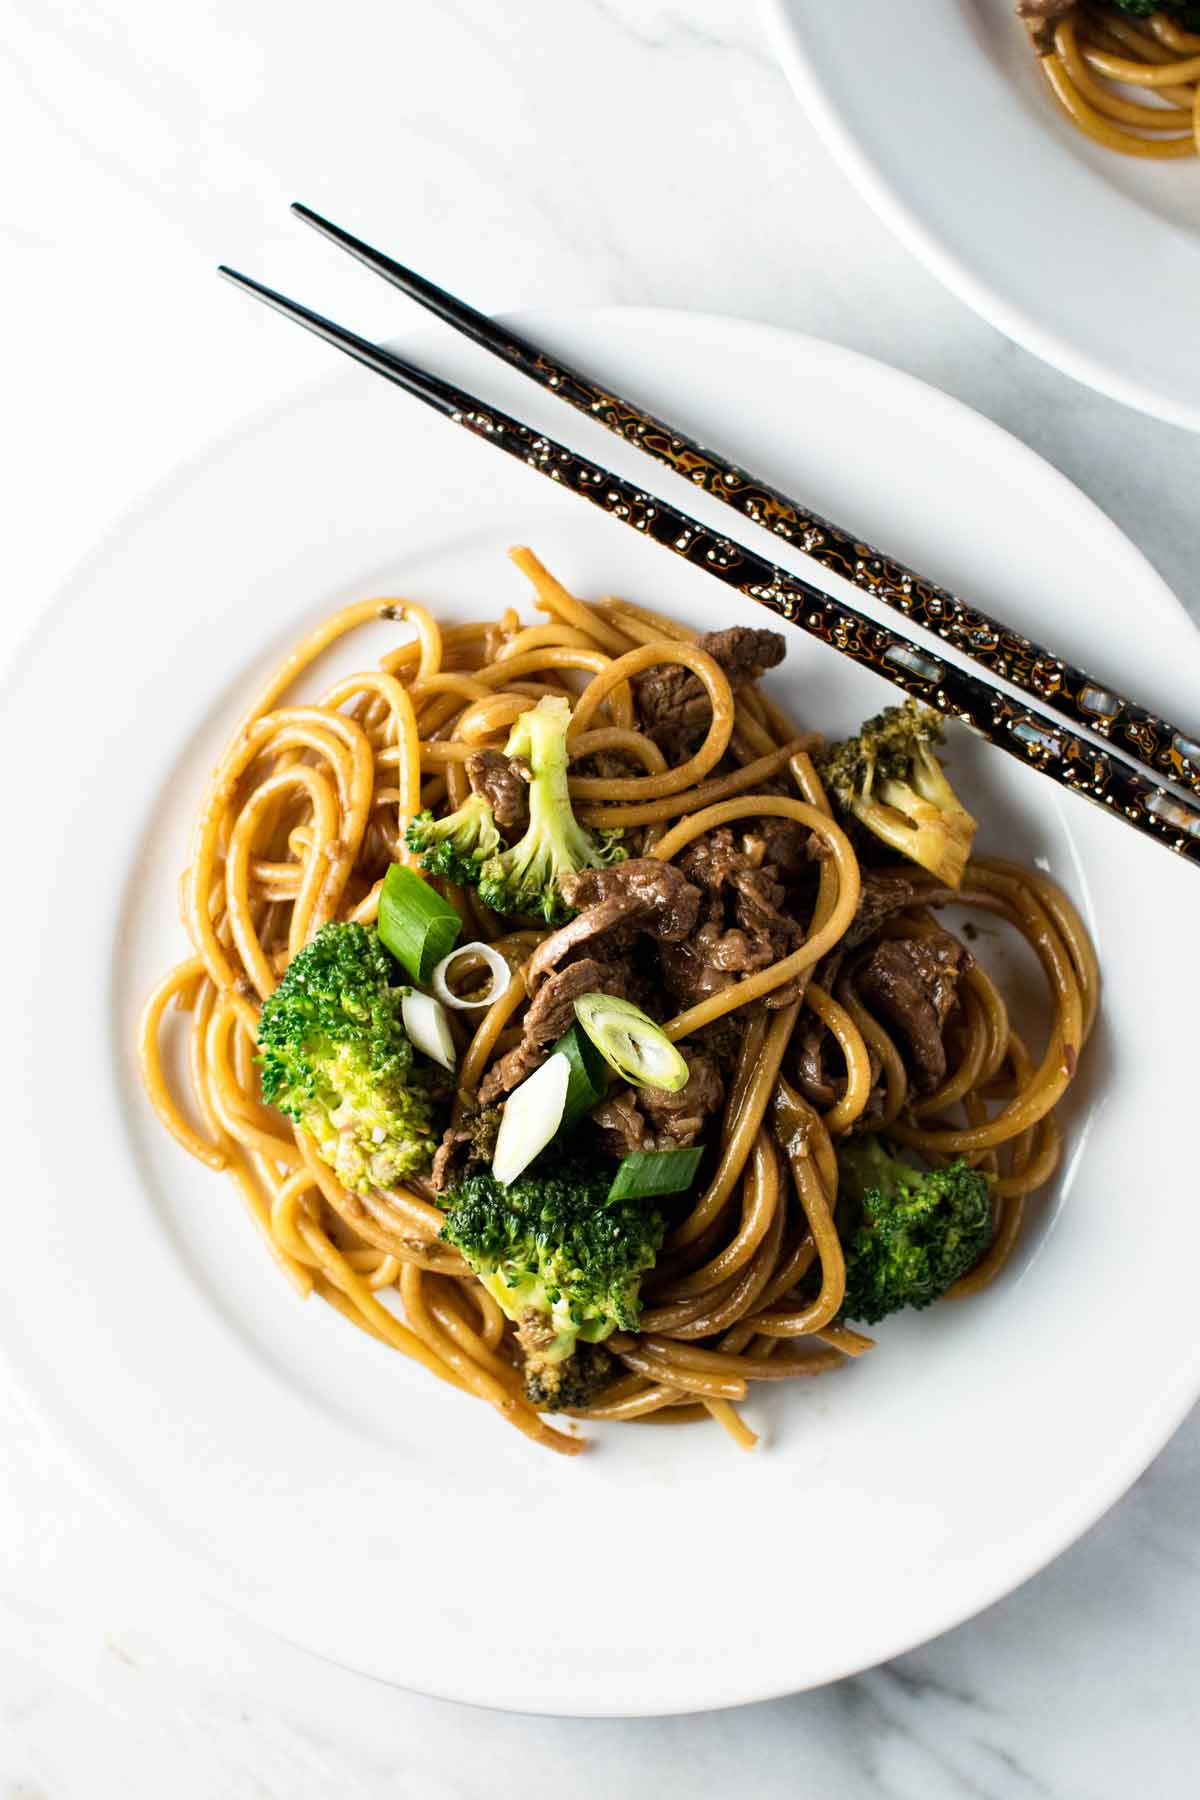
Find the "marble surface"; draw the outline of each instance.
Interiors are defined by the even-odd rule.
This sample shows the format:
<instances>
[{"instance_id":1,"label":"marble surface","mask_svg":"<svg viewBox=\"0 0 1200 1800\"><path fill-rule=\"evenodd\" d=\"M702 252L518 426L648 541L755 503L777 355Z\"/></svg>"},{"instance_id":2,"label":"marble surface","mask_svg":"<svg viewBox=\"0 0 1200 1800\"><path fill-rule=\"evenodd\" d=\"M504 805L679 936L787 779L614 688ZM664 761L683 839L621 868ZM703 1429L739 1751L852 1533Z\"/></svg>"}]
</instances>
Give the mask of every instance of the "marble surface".
<instances>
[{"instance_id":1,"label":"marble surface","mask_svg":"<svg viewBox=\"0 0 1200 1800\"><path fill-rule=\"evenodd\" d=\"M522 0L501 9L487 0L345 0L334 10L307 0L200 0L185 12L142 0L5 0L0 8L1 318L5 333L0 442L6 526L0 546L0 655L9 651L90 539L182 454L311 371L291 333L245 332L244 307L211 277L220 257L242 264L378 335L396 329L397 302L287 221L286 201L303 196L491 309L524 302L639 302L744 314L822 334L904 367L977 407L1050 457L1116 518L1192 605L1200 440L1126 411L1039 364L963 310L891 239L841 178L795 105L745 0ZM468 1800L518 1782L527 1800L620 1791L719 1797L746 1786L759 1796L1107 1800L1142 1786L1169 1800L1195 1795L1200 1645L1200 1419L1195 1414L1127 1499L1053 1567L979 1619L886 1667L804 1697L689 1720L582 1722L495 1716L396 1692L317 1662L189 1592L84 1492L12 1396L0 1390L0 1800L188 1800L396 1795Z\"/></svg>"}]
</instances>

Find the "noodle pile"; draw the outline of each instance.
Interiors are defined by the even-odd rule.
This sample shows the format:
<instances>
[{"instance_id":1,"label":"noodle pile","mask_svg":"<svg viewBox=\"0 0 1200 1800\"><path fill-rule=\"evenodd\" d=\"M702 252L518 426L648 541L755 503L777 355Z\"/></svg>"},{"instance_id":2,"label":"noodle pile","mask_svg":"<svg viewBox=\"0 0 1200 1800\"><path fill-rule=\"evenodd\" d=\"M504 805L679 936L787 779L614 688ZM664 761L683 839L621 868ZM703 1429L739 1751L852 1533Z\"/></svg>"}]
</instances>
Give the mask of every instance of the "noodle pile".
<instances>
[{"instance_id":1,"label":"noodle pile","mask_svg":"<svg viewBox=\"0 0 1200 1800\"><path fill-rule=\"evenodd\" d=\"M853 921L860 894L859 861L828 805L804 736L753 686L738 691L686 628L623 600L585 605L521 549L512 556L531 581L542 622L525 626L511 609L494 621L441 627L425 608L405 600L367 600L343 608L305 638L262 689L235 730L203 797L180 902L193 953L164 977L146 1005L139 1048L146 1089L164 1124L194 1157L233 1180L271 1256L301 1296L317 1295L355 1325L492 1406L532 1440L564 1453L580 1450L583 1440L543 1419L525 1398L509 1320L440 1235L444 1217L420 1181L363 1198L343 1188L303 1133L262 1103L254 1054L259 1010L291 958L331 919L373 922L387 862L409 861L403 827L421 807L454 808L467 796L464 760L476 748L502 745L515 718L545 694L570 695L572 759L618 751L639 774L572 777L571 795L584 824L625 828L632 854L671 859L697 838L730 820L794 819L820 839L819 883L801 947L683 1011L663 1027L677 1041L736 1010L744 1029L720 1124L713 1176L672 1231L644 1288L641 1330L607 1340L622 1371L579 1416L599 1420L717 1418L743 1446L756 1440L734 1409L752 1382L811 1378L869 1350L873 1340L839 1322L846 1273L834 1219L838 1175L834 1144L864 1112L876 1067L887 1077L882 1131L934 1162L960 1154L994 1175L995 1229L991 1250L951 1293L972 1294L993 1280L1014 1249L1028 1197L1052 1175L1061 1147L1053 1110L1072 1078L1096 1014L1097 961L1074 906L1046 877L988 857L971 861L958 900L1013 927L1033 949L1045 980L1043 1041L1031 1048L1011 1028L1003 996L974 958L965 970L947 1077L933 1094L911 1094L904 1059L885 1026L852 996L844 1004L810 978ZM547 930L518 929L486 910L473 889L446 888L471 938L492 940L517 977L460 1046L458 1112L469 1104L488 1065L518 1037L526 993L520 971ZM712 708L705 742L678 768L636 727L630 677L664 661L682 664L702 681ZM844 1093L823 1116L780 1075L790 1039L807 1011L831 1031L845 1065ZM374 668L342 679L310 702L290 693L321 654L381 616L413 631ZM167 1011L186 1014L187 1075L175 1092L163 1061ZM892 935L918 936L935 928L920 901L886 927ZM774 1011L755 1003L789 982L789 1001Z\"/></svg>"},{"instance_id":2,"label":"noodle pile","mask_svg":"<svg viewBox=\"0 0 1200 1800\"><path fill-rule=\"evenodd\" d=\"M1135 21L1112 7L1088 3L1074 6L1051 24L1038 27L1033 33L1041 70L1060 107L1076 127L1095 142L1125 155L1153 159L1186 157L1200 153L1200 34L1184 29L1164 12Z\"/></svg>"}]
</instances>

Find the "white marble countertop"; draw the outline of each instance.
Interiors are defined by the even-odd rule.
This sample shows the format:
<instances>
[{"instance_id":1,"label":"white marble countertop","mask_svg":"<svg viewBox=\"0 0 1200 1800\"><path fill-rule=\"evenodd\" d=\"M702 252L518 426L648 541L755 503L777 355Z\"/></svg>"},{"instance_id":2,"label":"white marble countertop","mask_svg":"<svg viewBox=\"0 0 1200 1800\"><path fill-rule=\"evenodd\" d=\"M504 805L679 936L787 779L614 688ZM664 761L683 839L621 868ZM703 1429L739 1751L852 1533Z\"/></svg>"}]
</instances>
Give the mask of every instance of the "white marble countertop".
<instances>
[{"instance_id":1,"label":"white marble countertop","mask_svg":"<svg viewBox=\"0 0 1200 1800\"><path fill-rule=\"evenodd\" d=\"M631 301L739 313L823 334L912 371L997 419L1067 472L1132 535L1192 605L1200 440L1125 411L1042 366L963 310L890 238L842 179L796 107L745 0L514 0L345 0L333 10L309 0L206 0L184 11L143 0L8 0L0 40L0 247L6 356L0 449L6 499L0 653L8 651L93 536L184 452L310 372L290 333L253 333L211 270L225 256L381 336L395 327L395 302L287 222L286 202L303 196L484 305ZM1107 1800L1139 1787L1171 1800L1196 1794L1200 1636L1200 1417L1194 1415L1130 1496L1071 1552L988 1614L887 1667L794 1700L685 1720L591 1723L496 1716L392 1691L285 1646L185 1589L84 1493L12 1398L0 1390L0 1795L5 1800L189 1800L399 1795L448 1800L518 1787L527 1800L598 1793L863 1797Z\"/></svg>"}]
</instances>

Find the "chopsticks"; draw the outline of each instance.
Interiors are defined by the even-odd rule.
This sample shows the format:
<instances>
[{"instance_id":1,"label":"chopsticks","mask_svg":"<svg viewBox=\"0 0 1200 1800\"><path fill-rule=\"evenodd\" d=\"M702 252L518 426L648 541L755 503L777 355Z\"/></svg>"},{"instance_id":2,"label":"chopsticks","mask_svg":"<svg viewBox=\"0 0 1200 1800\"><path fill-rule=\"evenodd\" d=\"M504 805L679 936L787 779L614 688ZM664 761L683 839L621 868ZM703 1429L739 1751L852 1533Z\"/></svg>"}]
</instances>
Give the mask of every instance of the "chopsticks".
<instances>
[{"instance_id":1,"label":"chopsticks","mask_svg":"<svg viewBox=\"0 0 1200 1800\"><path fill-rule=\"evenodd\" d=\"M551 357L543 348L505 327L297 201L290 210L310 226L476 344L664 466L671 469L885 605L939 637L960 654L1025 693L1046 708L1123 749L1131 759L1200 794L1200 741L1079 667L1019 633L787 495L591 377Z\"/></svg>"},{"instance_id":2,"label":"chopsticks","mask_svg":"<svg viewBox=\"0 0 1200 1800\"><path fill-rule=\"evenodd\" d=\"M222 265L222 276L472 433L583 498L726 585L752 599L946 715L956 717L997 747L1064 787L1102 805L1141 833L1200 864L1200 813L1168 793L1132 764L1076 734L1063 724L841 602L804 579L786 572L745 546L719 534L686 513L456 386L244 275Z\"/></svg>"}]
</instances>

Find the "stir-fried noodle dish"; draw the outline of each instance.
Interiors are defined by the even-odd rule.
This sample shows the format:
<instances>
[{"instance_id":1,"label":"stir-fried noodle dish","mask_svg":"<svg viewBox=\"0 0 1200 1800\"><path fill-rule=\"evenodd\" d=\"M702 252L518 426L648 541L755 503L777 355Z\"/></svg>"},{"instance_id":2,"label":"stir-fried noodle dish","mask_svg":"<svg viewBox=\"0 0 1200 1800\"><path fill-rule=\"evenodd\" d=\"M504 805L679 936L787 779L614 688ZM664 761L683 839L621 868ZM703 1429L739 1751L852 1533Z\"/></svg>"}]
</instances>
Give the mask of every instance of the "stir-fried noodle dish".
<instances>
[{"instance_id":1,"label":"stir-fried noodle dish","mask_svg":"<svg viewBox=\"0 0 1200 1800\"><path fill-rule=\"evenodd\" d=\"M1062 1149L1054 1109L1075 1075L1097 1010L1098 966L1075 906L1044 874L972 852L976 827L938 758L943 719L913 702L886 708L841 743L787 717L760 682L786 653L780 632L743 624L702 635L635 602L576 599L525 549L513 551L537 611L448 626L408 599L347 605L299 643L243 716L203 795L180 899L192 952L159 983L144 1012L140 1048L148 1095L179 1144L236 1185L269 1253L294 1288L493 1408L537 1444L574 1454L588 1441L571 1421L715 1419L744 1447L756 1438L737 1408L753 1384L814 1378L874 1350L867 1329L897 1310L970 1297L996 1278L1019 1240L1028 1197L1051 1178ZM1045 980L1037 1039L1022 1039L980 952L1008 928L1027 942ZM395 621L395 639L376 664L317 692L314 663L378 620Z\"/></svg>"}]
</instances>

